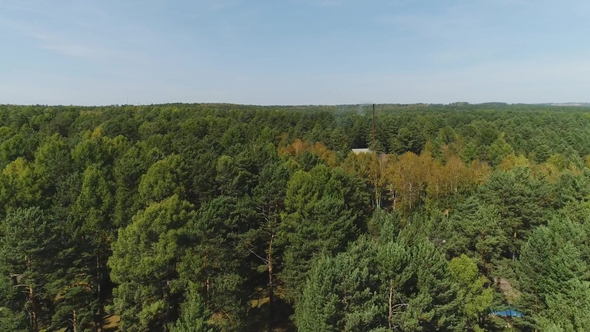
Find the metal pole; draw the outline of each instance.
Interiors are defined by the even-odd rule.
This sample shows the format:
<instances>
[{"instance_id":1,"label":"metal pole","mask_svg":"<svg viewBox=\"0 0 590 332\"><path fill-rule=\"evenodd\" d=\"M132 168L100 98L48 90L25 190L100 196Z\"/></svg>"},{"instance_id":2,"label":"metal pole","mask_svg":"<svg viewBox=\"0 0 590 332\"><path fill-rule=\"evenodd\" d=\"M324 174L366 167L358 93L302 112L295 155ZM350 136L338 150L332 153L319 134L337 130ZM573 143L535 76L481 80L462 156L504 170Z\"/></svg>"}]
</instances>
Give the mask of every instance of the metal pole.
<instances>
[{"instance_id":1,"label":"metal pole","mask_svg":"<svg viewBox=\"0 0 590 332\"><path fill-rule=\"evenodd\" d=\"M373 104L372 107L372 147L375 148L376 136L375 118L375 104Z\"/></svg>"}]
</instances>

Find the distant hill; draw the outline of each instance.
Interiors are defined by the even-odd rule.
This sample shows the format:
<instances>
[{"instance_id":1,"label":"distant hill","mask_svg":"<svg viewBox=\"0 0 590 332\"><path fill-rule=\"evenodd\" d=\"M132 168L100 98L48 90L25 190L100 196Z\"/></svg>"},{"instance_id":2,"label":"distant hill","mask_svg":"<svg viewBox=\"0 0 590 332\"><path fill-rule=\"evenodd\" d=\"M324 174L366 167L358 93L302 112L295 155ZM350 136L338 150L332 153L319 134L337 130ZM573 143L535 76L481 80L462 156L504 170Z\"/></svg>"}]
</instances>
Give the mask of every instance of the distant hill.
<instances>
[{"instance_id":1,"label":"distant hill","mask_svg":"<svg viewBox=\"0 0 590 332\"><path fill-rule=\"evenodd\" d=\"M558 106L562 106L579 107L590 107L590 103L584 102L570 102L566 103L544 103L540 105Z\"/></svg>"}]
</instances>

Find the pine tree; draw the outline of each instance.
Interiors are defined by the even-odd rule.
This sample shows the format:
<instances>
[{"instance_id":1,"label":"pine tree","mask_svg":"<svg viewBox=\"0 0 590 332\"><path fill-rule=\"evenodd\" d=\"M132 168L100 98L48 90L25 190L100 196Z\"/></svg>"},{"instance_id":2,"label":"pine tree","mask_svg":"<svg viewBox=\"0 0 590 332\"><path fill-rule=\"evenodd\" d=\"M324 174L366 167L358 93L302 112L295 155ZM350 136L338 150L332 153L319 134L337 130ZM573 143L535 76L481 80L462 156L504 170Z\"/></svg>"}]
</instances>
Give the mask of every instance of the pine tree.
<instances>
[{"instance_id":1,"label":"pine tree","mask_svg":"<svg viewBox=\"0 0 590 332\"><path fill-rule=\"evenodd\" d=\"M102 324L106 295L105 290L109 284L107 261L111 253L111 244L115 228L112 223L111 212L114 206L113 188L104 171L94 166L90 166L83 172L80 192L73 210L77 224L74 233L74 246L78 249L77 254L73 258L76 264L73 268L80 273L88 273L89 275L82 277L83 282L89 282L88 286L96 295L97 301L91 307L95 308L94 324L98 326Z\"/></svg>"},{"instance_id":2,"label":"pine tree","mask_svg":"<svg viewBox=\"0 0 590 332\"><path fill-rule=\"evenodd\" d=\"M520 250L532 228L542 224L551 218L547 210L551 203L551 194L549 184L534 178L530 169L526 168L516 168L508 172L494 172L486 184L480 188L477 196L481 201L498 209L506 239L510 240L505 254L506 258L514 259L518 257Z\"/></svg>"},{"instance_id":3,"label":"pine tree","mask_svg":"<svg viewBox=\"0 0 590 332\"><path fill-rule=\"evenodd\" d=\"M112 280L119 285L114 289L113 312L121 316L121 323L120 328L129 331L141 331L149 329L165 330L167 325L176 319L178 307L178 297L181 292L176 286L178 278L177 266L184 251L183 232L183 227L194 218L191 205L175 196L173 196L157 203L153 203L144 210L139 212L128 226L119 230L119 236L112 246L113 254L109 260Z\"/></svg>"},{"instance_id":4,"label":"pine tree","mask_svg":"<svg viewBox=\"0 0 590 332\"><path fill-rule=\"evenodd\" d=\"M268 321L269 329L271 329L275 319L274 311L275 291L277 286L276 281L276 269L279 265L281 255L277 253L277 237L279 234L281 219L281 215L284 211L284 202L287 183L289 176L289 170L278 161L277 163L268 164L261 172L258 186L253 190L254 200L256 204L258 224L257 227L249 230L246 238L248 249L253 255L258 263L258 269L265 269L268 275L268 284L264 286L268 288L268 311L269 317Z\"/></svg>"},{"instance_id":5,"label":"pine tree","mask_svg":"<svg viewBox=\"0 0 590 332\"><path fill-rule=\"evenodd\" d=\"M369 240L361 239L347 251L339 254L334 257L323 256L315 261L311 270L300 301L296 306L296 322L300 331L372 331L383 326L384 322L383 302L378 290L380 282L375 260L375 248Z\"/></svg>"},{"instance_id":6,"label":"pine tree","mask_svg":"<svg viewBox=\"0 0 590 332\"><path fill-rule=\"evenodd\" d=\"M344 250L347 243L356 237L358 216L353 207L359 206L361 202L359 197L346 186L346 176L341 177L340 173L330 171L326 166L322 165L313 168L310 172L298 171L291 178L288 183L285 201L285 208L287 213L283 216L280 232L280 245L284 252L283 258L284 262L280 277L285 284L287 297L296 302L301 293L304 281L314 259L321 254L334 254Z\"/></svg>"},{"instance_id":7,"label":"pine tree","mask_svg":"<svg viewBox=\"0 0 590 332\"><path fill-rule=\"evenodd\" d=\"M217 332L221 330L209 324L209 320L211 319L211 314L207 308L205 303L199 293L197 285L191 284L188 288L185 302L181 305L180 316L176 322L169 329L170 332Z\"/></svg>"},{"instance_id":8,"label":"pine tree","mask_svg":"<svg viewBox=\"0 0 590 332\"><path fill-rule=\"evenodd\" d=\"M204 204L199 210L196 217L187 227L188 242L192 244L190 249L186 251L179 265L179 276L183 286L192 283L200 286L203 298L210 310L221 317L220 325L225 329L234 330L245 326L250 295L254 292L244 284L252 272L251 267L251 262L247 260L250 253L246 234L255 219L254 203L246 199L238 201L231 197L222 196L208 203Z\"/></svg>"},{"instance_id":9,"label":"pine tree","mask_svg":"<svg viewBox=\"0 0 590 332\"><path fill-rule=\"evenodd\" d=\"M182 198L185 194L186 190L184 185L186 178L186 174L184 162L181 156L176 155L172 155L153 164L141 178L138 189L141 200L145 203L161 201L173 195L177 195Z\"/></svg>"},{"instance_id":10,"label":"pine tree","mask_svg":"<svg viewBox=\"0 0 590 332\"><path fill-rule=\"evenodd\" d=\"M467 254L475 260L485 273L489 274L492 268L503 256L508 250L508 240L502 226L502 220L499 211L493 205L485 204L473 197L470 197L458 207L456 213L450 218L445 235L445 248L451 257L463 254Z\"/></svg>"},{"instance_id":11,"label":"pine tree","mask_svg":"<svg viewBox=\"0 0 590 332\"><path fill-rule=\"evenodd\" d=\"M487 313L492 303L493 297L493 288L484 288L488 282L487 278L480 276L477 266L470 258L465 255L454 258L449 262L449 270L457 288L457 298L460 303L460 310L457 315L464 320L459 326L463 329L478 331L483 331L479 324Z\"/></svg>"},{"instance_id":12,"label":"pine tree","mask_svg":"<svg viewBox=\"0 0 590 332\"><path fill-rule=\"evenodd\" d=\"M587 319L590 313L586 301L580 301L588 291L588 284L590 280L590 271L587 261L580 249L588 241L587 236L580 225L573 223L567 219L555 218L546 226L541 226L534 231L523 248L521 258L518 266L520 289L523 292L519 303L527 315L527 321L533 326L539 327L546 326L547 319L553 322L560 321L558 325L567 330L584 330L587 326ZM579 311L570 311L565 308L574 306Z\"/></svg>"},{"instance_id":13,"label":"pine tree","mask_svg":"<svg viewBox=\"0 0 590 332\"><path fill-rule=\"evenodd\" d=\"M323 255L315 260L310 271L300 299L296 304L296 324L301 331L384 331L388 330L411 331L449 331L458 330L462 326L456 316L460 302L456 299L457 290L446 260L433 245L419 238L411 239L405 236L390 236L395 233L394 217L375 224L379 235L376 239L361 237L350 246L348 250L335 256ZM414 242L410 247L408 241Z\"/></svg>"},{"instance_id":14,"label":"pine tree","mask_svg":"<svg viewBox=\"0 0 590 332\"><path fill-rule=\"evenodd\" d=\"M49 324L50 314L48 306L51 302L51 297L46 287L52 277L54 259L59 241L51 220L38 208L30 208L26 209L18 209L8 215L1 223L0 238L0 275L2 279L0 283L0 306L1 310L0 317L14 327L18 329L23 327L22 319L25 318L27 322L27 329L34 332L40 331L43 327Z\"/></svg>"}]
</instances>

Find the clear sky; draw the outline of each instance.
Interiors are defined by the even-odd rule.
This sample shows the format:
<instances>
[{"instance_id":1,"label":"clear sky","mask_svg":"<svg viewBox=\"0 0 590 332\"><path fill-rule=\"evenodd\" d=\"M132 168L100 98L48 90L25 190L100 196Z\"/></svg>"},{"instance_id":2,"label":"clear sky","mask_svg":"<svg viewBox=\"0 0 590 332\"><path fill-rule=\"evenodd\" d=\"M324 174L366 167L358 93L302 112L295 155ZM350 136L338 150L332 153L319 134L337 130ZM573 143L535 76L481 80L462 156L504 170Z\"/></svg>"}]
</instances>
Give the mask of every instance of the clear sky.
<instances>
[{"instance_id":1,"label":"clear sky","mask_svg":"<svg viewBox=\"0 0 590 332\"><path fill-rule=\"evenodd\" d=\"M332 104L381 103L447 103L461 101L475 103L496 101L513 103L568 102L590 101L590 1L582 0L265 0L0 0L0 104L57 104L94 105L184 102L221 102L255 104Z\"/></svg>"}]
</instances>

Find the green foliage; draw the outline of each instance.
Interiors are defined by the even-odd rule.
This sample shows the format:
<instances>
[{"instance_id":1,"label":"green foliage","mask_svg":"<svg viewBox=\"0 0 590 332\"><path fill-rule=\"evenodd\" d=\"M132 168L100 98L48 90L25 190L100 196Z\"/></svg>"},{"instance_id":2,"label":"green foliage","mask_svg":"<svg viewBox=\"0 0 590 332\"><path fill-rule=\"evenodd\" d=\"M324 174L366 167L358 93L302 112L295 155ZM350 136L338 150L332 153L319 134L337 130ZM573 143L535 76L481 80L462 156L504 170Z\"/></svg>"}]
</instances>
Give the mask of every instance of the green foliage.
<instances>
[{"instance_id":1,"label":"green foliage","mask_svg":"<svg viewBox=\"0 0 590 332\"><path fill-rule=\"evenodd\" d=\"M364 248L354 248L350 252L342 253L333 258L323 257L316 261L309 274L309 278L296 312L296 321L300 331L370 331L378 327L382 312L378 294L374 291L377 287L377 276L371 266L373 262L371 258L364 250L370 249L367 244Z\"/></svg>"},{"instance_id":2,"label":"green foliage","mask_svg":"<svg viewBox=\"0 0 590 332\"><path fill-rule=\"evenodd\" d=\"M142 331L148 329L160 329L174 320L178 304L176 299L181 290L176 287L174 281L179 277L176 268L183 251L183 227L195 218L190 204L181 200L176 195L157 203L153 203L144 210L139 212L128 226L119 230L119 236L113 244L113 253L109 260L109 265L111 269L111 279L119 285L113 292L113 310L121 316L121 328L127 331Z\"/></svg>"},{"instance_id":3,"label":"green foliage","mask_svg":"<svg viewBox=\"0 0 590 332\"><path fill-rule=\"evenodd\" d=\"M479 272L475 263L470 258L465 255L459 257L453 258L449 264L450 273L457 286L457 298L461 304L462 309L460 313L465 320L463 329L484 331L478 325L492 304L493 296L493 290L485 287L488 281L484 276L479 277Z\"/></svg>"},{"instance_id":4,"label":"green foliage","mask_svg":"<svg viewBox=\"0 0 590 332\"><path fill-rule=\"evenodd\" d=\"M178 319L169 329L170 332L215 332L220 330L208 323L211 318L211 315L207 308L205 303L199 294L196 286L192 285L188 289L186 302L182 304L180 317Z\"/></svg>"},{"instance_id":5,"label":"green foliage","mask_svg":"<svg viewBox=\"0 0 590 332\"><path fill-rule=\"evenodd\" d=\"M515 258L519 254L520 248L526 240L530 231L535 227L543 224L550 218L549 207L552 203L550 183L534 178L530 169L520 167L507 172L495 172L486 184L480 188L478 195L481 201L497 208L505 238L510 240L504 254L506 258Z\"/></svg>"},{"instance_id":6,"label":"green foliage","mask_svg":"<svg viewBox=\"0 0 590 332\"><path fill-rule=\"evenodd\" d=\"M499 261L508 250L508 245L510 237L505 231L502 226L502 218L497 208L493 205L488 205L479 201L472 196L458 207L457 213L453 215L449 222L448 227L444 235L446 243L445 248L451 257L460 255L467 252L484 271L489 272L493 265Z\"/></svg>"},{"instance_id":7,"label":"green foliage","mask_svg":"<svg viewBox=\"0 0 590 332\"><path fill-rule=\"evenodd\" d=\"M537 228L533 233L523 248L519 266L519 276L522 292L521 306L530 314L529 322L537 326L546 326L549 321L566 330L579 331L586 329L590 312L586 303L580 300L588 290L588 283L590 279L590 272L587 260L579 248L588 241L588 235L581 226L566 219L556 217L548 225Z\"/></svg>"},{"instance_id":8,"label":"green foliage","mask_svg":"<svg viewBox=\"0 0 590 332\"><path fill-rule=\"evenodd\" d=\"M219 186L219 191L222 195L238 197L246 194L253 180L253 174L239 165L239 163L230 156L222 156L217 160L216 173L217 171L216 181Z\"/></svg>"},{"instance_id":9,"label":"green foliage","mask_svg":"<svg viewBox=\"0 0 590 332\"><path fill-rule=\"evenodd\" d=\"M31 161L37 147L37 135L29 126L23 126L19 131L9 136L0 143L0 164L4 166L18 158L22 158Z\"/></svg>"},{"instance_id":10,"label":"green foliage","mask_svg":"<svg viewBox=\"0 0 590 332\"><path fill-rule=\"evenodd\" d=\"M175 154L153 164L148 170L146 174L142 175L139 185L139 194L142 201L147 203L161 201L168 197L175 195L183 196L186 190L184 186L185 178L184 163L182 157Z\"/></svg>"},{"instance_id":11,"label":"green foliage","mask_svg":"<svg viewBox=\"0 0 590 332\"><path fill-rule=\"evenodd\" d=\"M352 208L362 203L361 198L355 192L349 192L346 186L350 179L322 165L313 168L310 172L300 171L293 174L287 186L285 201L286 214L284 214L280 232L281 247L284 248L284 262L281 278L289 288L288 297L296 301L314 257L322 253L333 254L344 250L348 242L356 238L358 210Z\"/></svg>"},{"instance_id":12,"label":"green foliage","mask_svg":"<svg viewBox=\"0 0 590 332\"><path fill-rule=\"evenodd\" d=\"M425 143L425 139L422 135L422 133L414 128L402 127L396 137L392 139L391 146L391 152L398 154L402 154L406 152L412 152L419 155L423 148Z\"/></svg>"},{"instance_id":13,"label":"green foliage","mask_svg":"<svg viewBox=\"0 0 590 332\"><path fill-rule=\"evenodd\" d=\"M456 297L467 300L467 297L456 292L452 276L445 258L429 243L419 239L411 248L405 244L403 239L389 238L384 231L382 236L376 241L363 237L356 241L347 251L332 257L324 256L314 262L300 301L296 307L296 321L301 331L370 331L393 330L408 331L453 330L466 325L459 325L455 313L458 308ZM478 297L473 295L469 304L464 306L470 309L477 304Z\"/></svg>"},{"instance_id":14,"label":"green foliage","mask_svg":"<svg viewBox=\"0 0 590 332\"><path fill-rule=\"evenodd\" d=\"M590 327L590 283L587 281L581 281L576 278L562 284L560 292L547 295L546 301L547 305L547 309L540 315L536 317L539 323L540 328L544 330L569 331L587 331Z\"/></svg>"},{"instance_id":15,"label":"green foliage","mask_svg":"<svg viewBox=\"0 0 590 332\"><path fill-rule=\"evenodd\" d=\"M55 254L59 243L54 227L43 211L37 208L29 208L27 209L18 209L8 215L1 223L0 238L0 274L2 279L0 283L0 297L1 319L9 326L13 326L16 330L22 329L25 324L22 318L27 317L26 324L27 330L38 331L41 326L48 323L50 317L49 306L51 302L51 295L46 287L51 279Z\"/></svg>"},{"instance_id":16,"label":"green foliage","mask_svg":"<svg viewBox=\"0 0 590 332\"><path fill-rule=\"evenodd\" d=\"M514 152L512 147L505 141L504 137L500 136L489 148L489 160L492 165L499 165L506 157Z\"/></svg>"},{"instance_id":17,"label":"green foliage","mask_svg":"<svg viewBox=\"0 0 590 332\"><path fill-rule=\"evenodd\" d=\"M499 331L509 324L514 330L583 331L589 330L590 237L590 169L590 109L526 105L456 103L448 105L376 105L375 142L368 108L356 105L291 107L218 104L178 104L142 106L62 107L0 105L0 331L100 330L108 309L121 319L119 331L253 331L257 330L366 331ZM524 318L489 317L490 310L512 307L524 313ZM349 148L372 148L375 154L352 156Z\"/></svg>"},{"instance_id":18,"label":"green foliage","mask_svg":"<svg viewBox=\"0 0 590 332\"><path fill-rule=\"evenodd\" d=\"M202 285L204 297L213 313L223 315L227 320L223 322L224 328L232 330L237 329L245 324L246 312L249 307L247 300L252 291L245 286L245 277L249 271L250 265L243 263L250 253L246 234L253 217L252 201L238 201L230 197L222 196L200 207L196 217L187 227L187 242L193 244L191 249L187 251L179 267L179 274L183 284L190 283Z\"/></svg>"},{"instance_id":19,"label":"green foliage","mask_svg":"<svg viewBox=\"0 0 590 332\"><path fill-rule=\"evenodd\" d=\"M43 194L44 184L37 168L31 163L22 158L18 158L6 166L0 175L0 200L2 203L5 212L21 207L44 206Z\"/></svg>"},{"instance_id":20,"label":"green foliage","mask_svg":"<svg viewBox=\"0 0 590 332\"><path fill-rule=\"evenodd\" d=\"M462 160L465 162L472 162L472 161L477 159L478 157L478 146L473 142L468 142L470 143L466 144L462 151L461 156Z\"/></svg>"}]
</instances>

